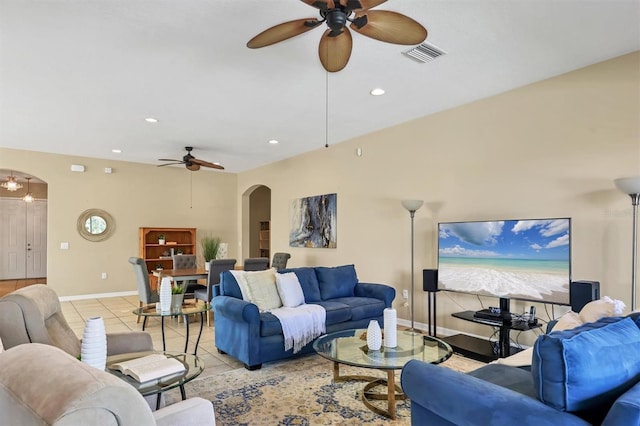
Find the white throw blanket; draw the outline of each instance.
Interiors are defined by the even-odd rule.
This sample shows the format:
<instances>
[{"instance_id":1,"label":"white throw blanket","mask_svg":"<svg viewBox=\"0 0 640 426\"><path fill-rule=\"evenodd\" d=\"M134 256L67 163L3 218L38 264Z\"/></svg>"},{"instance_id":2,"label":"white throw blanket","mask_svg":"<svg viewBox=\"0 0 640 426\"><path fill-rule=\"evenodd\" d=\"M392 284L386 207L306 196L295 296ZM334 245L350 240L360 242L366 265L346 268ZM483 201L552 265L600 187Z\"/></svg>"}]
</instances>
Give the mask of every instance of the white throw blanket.
<instances>
[{"instance_id":1,"label":"white throw blanket","mask_svg":"<svg viewBox=\"0 0 640 426\"><path fill-rule=\"evenodd\" d=\"M279 319L282 326L284 338L285 350L290 350L292 347L294 354L298 352L307 344L319 336L325 333L326 311L322 306L313 304L305 304L292 308L283 307L271 310L271 313Z\"/></svg>"}]
</instances>

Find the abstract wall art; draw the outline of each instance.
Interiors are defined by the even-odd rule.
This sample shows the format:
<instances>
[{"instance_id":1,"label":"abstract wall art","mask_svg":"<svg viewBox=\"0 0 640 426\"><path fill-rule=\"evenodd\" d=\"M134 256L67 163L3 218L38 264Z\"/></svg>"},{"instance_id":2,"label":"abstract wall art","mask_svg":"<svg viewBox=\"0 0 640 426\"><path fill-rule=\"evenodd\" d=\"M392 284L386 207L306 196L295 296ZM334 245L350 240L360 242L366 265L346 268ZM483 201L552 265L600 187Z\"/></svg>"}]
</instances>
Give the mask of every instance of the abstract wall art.
<instances>
[{"instance_id":1,"label":"abstract wall art","mask_svg":"<svg viewBox=\"0 0 640 426\"><path fill-rule=\"evenodd\" d=\"M337 194L328 194L308 197L292 200L290 208L291 226L290 230L289 243L291 247L326 248L337 248L337 239L336 235L337 227Z\"/></svg>"}]
</instances>

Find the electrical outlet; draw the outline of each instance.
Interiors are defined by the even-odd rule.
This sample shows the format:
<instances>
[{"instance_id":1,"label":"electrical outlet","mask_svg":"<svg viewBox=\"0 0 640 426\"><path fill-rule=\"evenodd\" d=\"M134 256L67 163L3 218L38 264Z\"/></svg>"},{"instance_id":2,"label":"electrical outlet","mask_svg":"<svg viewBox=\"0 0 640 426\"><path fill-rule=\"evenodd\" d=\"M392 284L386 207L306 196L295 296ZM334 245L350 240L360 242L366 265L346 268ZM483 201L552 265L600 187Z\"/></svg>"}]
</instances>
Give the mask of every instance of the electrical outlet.
<instances>
[{"instance_id":1,"label":"electrical outlet","mask_svg":"<svg viewBox=\"0 0 640 426\"><path fill-rule=\"evenodd\" d=\"M404 289L402 293L404 299L408 299L409 297L409 293L407 289Z\"/></svg>"},{"instance_id":2,"label":"electrical outlet","mask_svg":"<svg viewBox=\"0 0 640 426\"><path fill-rule=\"evenodd\" d=\"M102 272L101 277L103 280L107 279L107 272Z\"/></svg>"}]
</instances>

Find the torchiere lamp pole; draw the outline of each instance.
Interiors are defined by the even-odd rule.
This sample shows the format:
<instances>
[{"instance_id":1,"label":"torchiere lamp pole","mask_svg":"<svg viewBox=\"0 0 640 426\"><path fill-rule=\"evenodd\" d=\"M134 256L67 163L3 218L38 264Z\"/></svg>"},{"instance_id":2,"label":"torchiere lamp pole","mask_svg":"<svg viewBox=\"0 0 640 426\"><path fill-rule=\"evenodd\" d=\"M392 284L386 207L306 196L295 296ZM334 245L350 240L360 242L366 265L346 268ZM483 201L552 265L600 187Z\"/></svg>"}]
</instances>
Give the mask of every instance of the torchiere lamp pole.
<instances>
[{"instance_id":1,"label":"torchiere lamp pole","mask_svg":"<svg viewBox=\"0 0 640 426\"><path fill-rule=\"evenodd\" d=\"M635 311L636 301L636 282L637 278L636 274L637 266L637 229L638 207L640 203L640 176L635 177L621 178L614 181L617 188L631 197L633 209L632 261L631 304L631 311Z\"/></svg>"},{"instance_id":2,"label":"torchiere lamp pole","mask_svg":"<svg viewBox=\"0 0 640 426\"><path fill-rule=\"evenodd\" d=\"M411 302L410 306L411 322L411 327L410 331L415 331L414 324L414 220L415 212L423 205L424 201L422 200L402 200L402 206L410 212L411 224Z\"/></svg>"}]
</instances>

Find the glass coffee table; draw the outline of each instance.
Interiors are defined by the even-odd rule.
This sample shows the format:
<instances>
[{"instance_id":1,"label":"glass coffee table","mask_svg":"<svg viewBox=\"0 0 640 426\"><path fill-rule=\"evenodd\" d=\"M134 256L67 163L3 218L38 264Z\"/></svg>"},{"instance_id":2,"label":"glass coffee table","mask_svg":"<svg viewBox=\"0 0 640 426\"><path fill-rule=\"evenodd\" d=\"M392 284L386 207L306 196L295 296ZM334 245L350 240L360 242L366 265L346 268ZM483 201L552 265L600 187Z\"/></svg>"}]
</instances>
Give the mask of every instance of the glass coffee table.
<instances>
[{"instance_id":1,"label":"glass coffee table","mask_svg":"<svg viewBox=\"0 0 640 426\"><path fill-rule=\"evenodd\" d=\"M371 351L367 348L365 329L351 329L328 334L320 337L313 343L313 348L318 354L327 359L333 361L334 382L350 380L360 380L367 381L362 394L363 403L374 412L392 419L396 419L396 400L405 400L406 396L399 385L395 385L395 370L401 369L410 360L418 360L429 363L438 364L448 359L453 353L452 348L446 343L436 338L409 331L398 331L397 340L398 345L394 348L387 348L383 346L380 351ZM339 371L340 364L370 369L376 369L388 372L386 379L363 375L346 375L340 376ZM380 409L371 403L375 400L387 400L387 410ZM377 392L373 389L379 386L386 386L386 393Z\"/></svg>"},{"instance_id":2,"label":"glass coffee table","mask_svg":"<svg viewBox=\"0 0 640 426\"><path fill-rule=\"evenodd\" d=\"M142 357L159 352L152 351L129 353L115 355L107 357L106 369L108 372L125 381L132 386L143 396L157 395L156 409L160 409L161 393L179 387L180 389L182 400L186 400L186 395L184 385L194 379L202 373L204 369L204 363L195 355L183 353L165 352L160 352L170 358L178 359L185 367L185 371L177 373L146 382L139 382L133 378L117 370L113 370L109 367L114 364Z\"/></svg>"}]
</instances>

